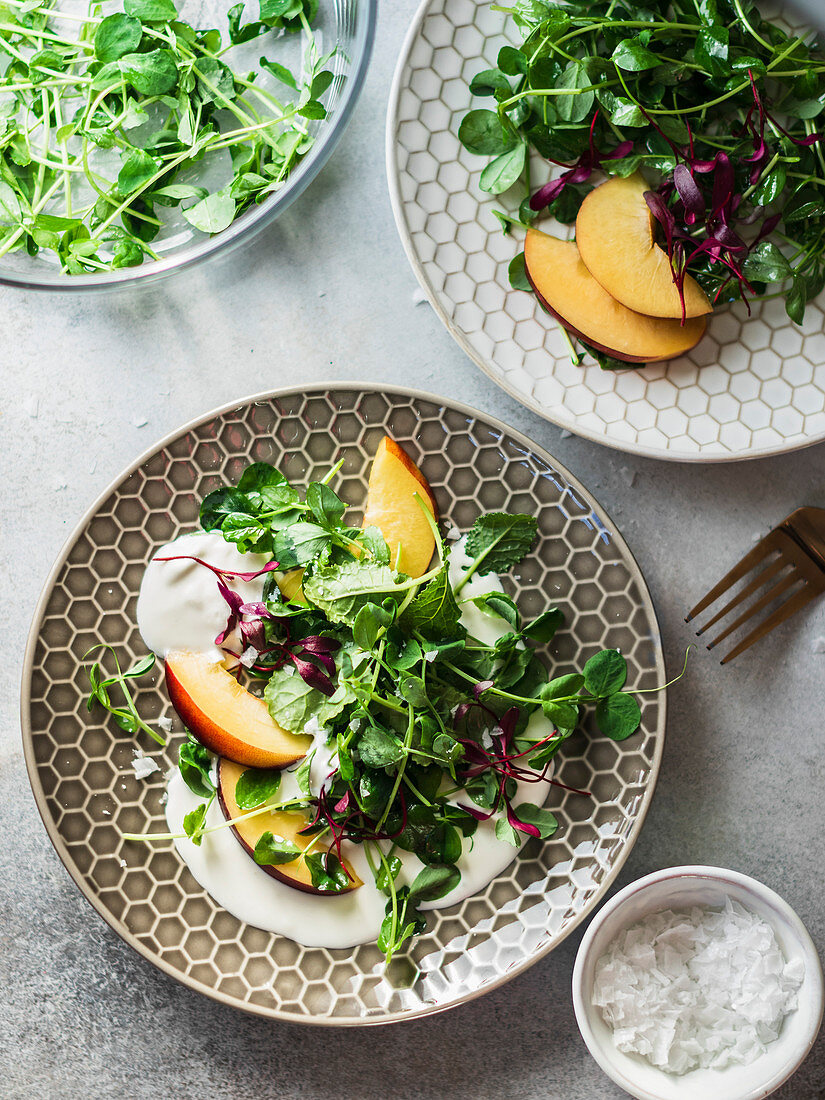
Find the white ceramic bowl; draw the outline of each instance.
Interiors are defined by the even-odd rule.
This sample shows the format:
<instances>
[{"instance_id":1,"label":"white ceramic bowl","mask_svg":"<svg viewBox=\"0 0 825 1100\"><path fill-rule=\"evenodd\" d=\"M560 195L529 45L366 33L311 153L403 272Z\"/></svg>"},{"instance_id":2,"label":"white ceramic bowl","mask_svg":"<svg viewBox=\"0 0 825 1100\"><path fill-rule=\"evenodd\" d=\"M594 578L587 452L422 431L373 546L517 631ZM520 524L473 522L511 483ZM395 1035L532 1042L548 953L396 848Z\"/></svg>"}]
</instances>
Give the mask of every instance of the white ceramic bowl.
<instances>
[{"instance_id":1,"label":"white ceramic bowl","mask_svg":"<svg viewBox=\"0 0 825 1100\"><path fill-rule=\"evenodd\" d=\"M609 901L593 918L581 943L573 972L573 1001L579 1029L593 1057L609 1077L638 1100L696 1100L697 1096L718 1100L758 1100L771 1094L794 1073L811 1049L822 1022L824 998L822 966L812 940L796 913L773 891L752 878L736 872L713 867L685 866L661 870L632 883ZM804 962L805 974L797 1009L786 1017L778 1039L753 1064L721 1070L699 1069L679 1077L665 1073L638 1056L621 1053L613 1044L612 1032L591 1000L595 966L619 932L653 912L699 905L721 906L729 896L770 923L787 960L799 958Z\"/></svg>"}]
</instances>

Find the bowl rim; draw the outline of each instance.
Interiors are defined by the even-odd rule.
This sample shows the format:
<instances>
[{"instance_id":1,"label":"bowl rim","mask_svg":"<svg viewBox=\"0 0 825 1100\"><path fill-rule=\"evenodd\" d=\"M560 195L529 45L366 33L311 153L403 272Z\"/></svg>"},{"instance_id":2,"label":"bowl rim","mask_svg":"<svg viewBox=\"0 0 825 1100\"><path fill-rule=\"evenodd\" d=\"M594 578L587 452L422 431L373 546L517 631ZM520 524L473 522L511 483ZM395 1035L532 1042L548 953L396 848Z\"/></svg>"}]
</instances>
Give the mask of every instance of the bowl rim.
<instances>
[{"instance_id":1,"label":"bowl rim","mask_svg":"<svg viewBox=\"0 0 825 1100\"><path fill-rule=\"evenodd\" d=\"M582 491L612 523L611 533L646 602L655 631L656 671L664 681L665 662L660 625L650 590L639 563L609 513L575 475L540 444L495 416L459 401L416 388L357 381L328 380L303 387L288 386L240 397L200 414L169 431L114 476L74 524L45 579L34 610L24 652L20 683L20 719L25 763L34 801L48 836L64 868L90 906L123 941L154 966L186 987L248 1014L298 1024L336 1028L386 1025L415 1020L452 1009L495 990L524 972L560 945L588 916L608 892L632 851L647 817L661 769L667 725L668 697L666 689L659 693L661 702L655 729L656 740L650 778L645 787L637 815L620 854L583 910L573 919L560 938L547 943L494 980L447 1004L428 1005L413 1011L400 1010L384 1016L349 1017L303 1016L258 1005L239 1004L234 998L180 971L150 950L138 936L126 929L111 912L100 906L85 876L75 864L48 808L46 798L37 777L38 769L33 746L31 716L31 682L38 639L50 593L75 543L101 506L137 469L184 434L217 417L258 402L269 402L295 394L325 394L331 391L392 394L428 402L457 411L494 427L549 463L573 487Z\"/></svg>"},{"instance_id":2,"label":"bowl rim","mask_svg":"<svg viewBox=\"0 0 825 1100\"><path fill-rule=\"evenodd\" d=\"M821 961L816 947L807 929L796 912L776 891L749 875L726 868L701 865L683 865L663 868L630 883L599 909L590 922L577 951L571 980L574 1011L581 1035L589 1052L605 1074L637 1100L662 1100L662 1095L638 1084L603 1054L601 1045L590 1022L596 1010L584 995L584 975L596 938L609 918L651 887L670 880L692 881L741 888L749 891L790 926L805 957L805 976L802 983L808 985L812 1001L815 1005L815 1026L803 1045L795 1047L789 1059L776 1069L768 1080L737 1095L737 1100L759 1100L770 1095L793 1075L809 1053L819 1033L825 1007L825 988Z\"/></svg>"},{"instance_id":3,"label":"bowl rim","mask_svg":"<svg viewBox=\"0 0 825 1100\"><path fill-rule=\"evenodd\" d=\"M186 246L148 264L110 271L104 274L70 275L50 266L32 273L28 271L7 271L0 267L0 285L29 290L65 293L76 291L96 291L152 284L176 272L195 267L217 253L228 255L254 238L305 191L329 160L347 127L364 84L374 45L377 20L378 0L357 0L359 7L351 52L356 61L351 71L346 74L338 110L331 125L320 129L318 137L309 153L290 176L285 187L265 202L246 211L224 231Z\"/></svg>"}]
</instances>

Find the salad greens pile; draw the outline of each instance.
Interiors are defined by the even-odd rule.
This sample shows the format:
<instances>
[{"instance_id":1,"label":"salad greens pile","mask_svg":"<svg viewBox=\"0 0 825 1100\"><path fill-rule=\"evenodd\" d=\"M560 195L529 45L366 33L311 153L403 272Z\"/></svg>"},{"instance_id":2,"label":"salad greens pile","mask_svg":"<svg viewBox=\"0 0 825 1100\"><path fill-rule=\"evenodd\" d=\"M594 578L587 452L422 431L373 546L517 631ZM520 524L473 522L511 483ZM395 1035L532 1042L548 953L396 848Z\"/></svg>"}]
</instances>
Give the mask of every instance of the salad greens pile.
<instances>
[{"instance_id":1,"label":"salad greens pile","mask_svg":"<svg viewBox=\"0 0 825 1100\"><path fill-rule=\"evenodd\" d=\"M620 741L637 731L641 712L635 696L624 691L628 666L616 649L594 653L580 671L551 677L537 652L563 625L563 613L552 607L526 622L512 599L497 589L468 597L466 585L470 577L504 574L529 554L537 532L537 519L527 514L490 513L478 517L464 541L469 566L449 574L449 550L423 501L438 546L437 561L424 576L412 579L396 571L381 531L347 524L344 503L328 484L333 475L309 485L304 498L273 466L259 462L247 468L236 486L216 489L203 500L199 515L204 530L218 531L241 550L267 554L262 600L246 604L227 582L237 575L210 565L227 605L228 625L215 641L226 646L230 637L242 639L240 663L247 676L260 681L270 714L283 728L295 734L328 733L329 771L319 788L310 786L311 752L294 772L302 797L278 804L279 770L247 769L237 784L236 799L244 812L295 809L304 813L313 843L307 853L266 831L253 854L259 863L276 865L304 857L317 891L339 893L350 881L341 847L344 840L362 844L378 885L388 898L378 944L388 958L425 926L420 904L447 895L460 881L459 859L481 821L494 817L496 836L517 847L525 837L548 838L558 827L553 813L542 806L545 787L535 802L517 801L517 783L547 780L550 763L578 725L584 707L595 707L595 723L606 736ZM184 831L198 844L215 791L210 753L191 737L180 749L180 771L189 788L205 800L186 817ZM469 635L461 621L462 603L470 601L506 629L490 646ZM414 853L425 866L411 884L399 883L400 851ZM546 735L531 733L530 716L541 711L553 725Z\"/></svg>"},{"instance_id":2,"label":"salad greens pile","mask_svg":"<svg viewBox=\"0 0 825 1100\"><path fill-rule=\"evenodd\" d=\"M310 31L319 0L259 0L259 19L244 23L244 3L229 8L227 40L218 29L197 29L179 18L174 0L124 0L124 10L103 16L99 3L83 16L59 9L52 0L4 0L0 14L0 57L6 57L0 87L0 256L17 249L54 251L64 273L79 274L135 266L159 256L151 244L164 227L165 210L178 207L188 223L209 235L226 229L244 210L278 190L315 141L310 122L326 116L321 98L333 79ZM300 75L267 56L278 37L294 31L303 35L303 60ZM237 71L230 56L234 48L260 38L262 56L255 72ZM260 81L265 73L273 77L272 90Z\"/></svg>"},{"instance_id":3,"label":"salad greens pile","mask_svg":"<svg viewBox=\"0 0 825 1100\"><path fill-rule=\"evenodd\" d=\"M471 110L460 123L459 138L470 152L493 158L480 175L481 189L499 195L519 183L523 197L515 211L496 213L506 233L516 224L529 226L543 209L563 223L573 223L584 197L599 180L596 174L627 176L641 169L650 183L648 202L680 288L688 269L715 303L744 298L782 296L791 319L801 324L807 303L825 287L825 153L822 134L825 105L825 51L811 36L791 35L761 15L753 0L525 0L494 7L510 15L524 43L502 47L495 68L478 73L469 85L474 95L494 100L492 108ZM510 268L513 284L528 289L520 255ZM537 159L565 170L550 181L548 170L535 179Z\"/></svg>"}]
</instances>

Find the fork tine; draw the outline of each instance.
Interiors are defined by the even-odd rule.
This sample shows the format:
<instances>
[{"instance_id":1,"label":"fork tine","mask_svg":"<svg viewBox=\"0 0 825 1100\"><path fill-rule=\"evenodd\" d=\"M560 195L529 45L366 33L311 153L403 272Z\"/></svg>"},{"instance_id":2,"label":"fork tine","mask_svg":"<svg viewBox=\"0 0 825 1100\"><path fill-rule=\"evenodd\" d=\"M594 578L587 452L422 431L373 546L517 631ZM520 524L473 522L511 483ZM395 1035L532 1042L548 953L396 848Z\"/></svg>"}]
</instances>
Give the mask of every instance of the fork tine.
<instances>
[{"instance_id":1,"label":"fork tine","mask_svg":"<svg viewBox=\"0 0 825 1100\"><path fill-rule=\"evenodd\" d=\"M702 635L713 625L760 588L769 580L779 572L788 567L789 563L780 556L774 562L759 573L750 584L744 588L701 628L697 631L697 635Z\"/></svg>"},{"instance_id":2,"label":"fork tine","mask_svg":"<svg viewBox=\"0 0 825 1100\"><path fill-rule=\"evenodd\" d=\"M720 661L723 665L729 662L795 613L816 597L819 593L813 588L806 586L777 609L752 631Z\"/></svg>"},{"instance_id":3,"label":"fork tine","mask_svg":"<svg viewBox=\"0 0 825 1100\"><path fill-rule=\"evenodd\" d=\"M742 625L797 583L804 583L803 578L794 570L765 593L762 597L749 607L706 647L711 650Z\"/></svg>"},{"instance_id":4,"label":"fork tine","mask_svg":"<svg viewBox=\"0 0 825 1100\"><path fill-rule=\"evenodd\" d=\"M740 580L752 569L756 566L770 553L775 549L769 541L770 535L759 543L741 559L739 563L728 572L688 614L685 621L689 622L713 603L726 591Z\"/></svg>"}]
</instances>

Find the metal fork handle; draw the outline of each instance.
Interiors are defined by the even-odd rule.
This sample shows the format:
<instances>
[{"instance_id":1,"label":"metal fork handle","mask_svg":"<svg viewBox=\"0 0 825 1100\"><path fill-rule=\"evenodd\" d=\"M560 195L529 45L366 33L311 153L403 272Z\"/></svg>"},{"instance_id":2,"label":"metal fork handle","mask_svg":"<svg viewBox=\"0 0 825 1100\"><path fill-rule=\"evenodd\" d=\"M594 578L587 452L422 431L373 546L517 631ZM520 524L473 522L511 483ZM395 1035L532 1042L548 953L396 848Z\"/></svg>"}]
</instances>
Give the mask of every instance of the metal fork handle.
<instances>
[{"instance_id":1,"label":"metal fork handle","mask_svg":"<svg viewBox=\"0 0 825 1100\"><path fill-rule=\"evenodd\" d=\"M825 573L825 509L810 507L801 508L794 512L778 528L785 532L806 555Z\"/></svg>"}]
</instances>

